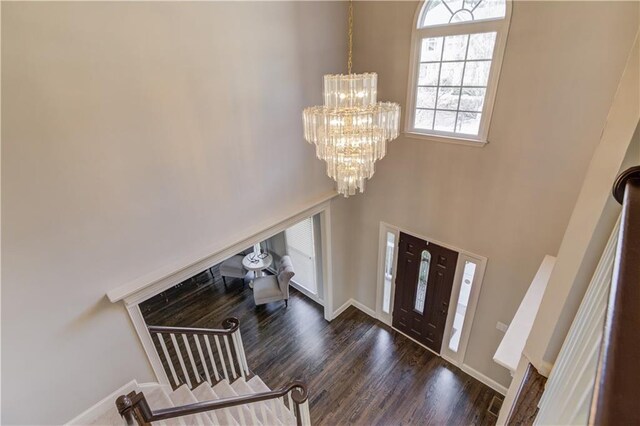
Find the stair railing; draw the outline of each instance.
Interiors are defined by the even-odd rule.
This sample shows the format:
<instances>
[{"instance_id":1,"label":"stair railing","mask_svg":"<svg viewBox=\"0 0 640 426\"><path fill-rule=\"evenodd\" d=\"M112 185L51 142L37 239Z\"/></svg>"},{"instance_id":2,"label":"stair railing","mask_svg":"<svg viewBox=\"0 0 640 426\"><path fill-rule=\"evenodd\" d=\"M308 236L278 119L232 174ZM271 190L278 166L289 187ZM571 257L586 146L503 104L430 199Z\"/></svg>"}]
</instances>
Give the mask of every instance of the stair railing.
<instances>
[{"instance_id":1,"label":"stair railing","mask_svg":"<svg viewBox=\"0 0 640 426\"><path fill-rule=\"evenodd\" d=\"M293 382L278 390L216 400L200 402L181 406L154 410L150 408L143 393L132 392L126 396L122 395L117 399L116 404L119 412L129 426L135 425L146 426L153 422L231 408L236 407L242 419L241 424L256 424L255 403L268 401L272 410L287 410L295 417L297 426L311 426L308 399L308 392L306 386L300 382ZM244 419L241 408L246 406L249 410L252 419Z\"/></svg>"},{"instance_id":2,"label":"stair railing","mask_svg":"<svg viewBox=\"0 0 640 426\"><path fill-rule=\"evenodd\" d=\"M589 424L607 425L640 424L640 412L638 405L638 382L640 378L640 339L637 334L640 327L640 166L634 166L619 175L613 187L614 198L622 205L622 211L618 243L603 332L589 419Z\"/></svg>"},{"instance_id":3,"label":"stair railing","mask_svg":"<svg viewBox=\"0 0 640 426\"><path fill-rule=\"evenodd\" d=\"M240 377L247 379L251 374L248 367L239 326L239 320L235 318L227 318L222 323L223 329L208 329L177 327L153 326L148 327L151 337L168 377L172 378L174 389L186 383L191 390L197 387L201 382L206 381L212 386L221 380L225 379L231 382Z\"/></svg>"}]
</instances>

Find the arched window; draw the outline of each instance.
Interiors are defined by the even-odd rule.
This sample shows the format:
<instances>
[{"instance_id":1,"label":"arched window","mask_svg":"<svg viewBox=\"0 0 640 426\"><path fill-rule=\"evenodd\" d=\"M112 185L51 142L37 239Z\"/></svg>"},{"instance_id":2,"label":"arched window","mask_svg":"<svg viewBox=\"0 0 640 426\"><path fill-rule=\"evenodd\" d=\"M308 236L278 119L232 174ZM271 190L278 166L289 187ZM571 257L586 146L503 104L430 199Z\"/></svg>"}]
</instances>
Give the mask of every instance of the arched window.
<instances>
[{"instance_id":1,"label":"arched window","mask_svg":"<svg viewBox=\"0 0 640 426\"><path fill-rule=\"evenodd\" d=\"M412 48L406 120L406 132L415 135L427 135L430 139L466 141L477 145L487 142L487 136L509 24L511 9L511 0L429 0L419 5L412 37Z\"/></svg>"}]
</instances>

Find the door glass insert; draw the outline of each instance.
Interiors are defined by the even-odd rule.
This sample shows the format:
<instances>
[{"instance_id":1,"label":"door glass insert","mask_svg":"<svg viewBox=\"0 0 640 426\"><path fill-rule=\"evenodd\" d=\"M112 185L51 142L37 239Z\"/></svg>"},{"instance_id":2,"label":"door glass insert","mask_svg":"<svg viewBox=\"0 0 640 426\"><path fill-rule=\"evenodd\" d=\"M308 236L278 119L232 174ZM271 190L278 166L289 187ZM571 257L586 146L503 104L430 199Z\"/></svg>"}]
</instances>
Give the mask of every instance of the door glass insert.
<instances>
[{"instance_id":1,"label":"door glass insert","mask_svg":"<svg viewBox=\"0 0 640 426\"><path fill-rule=\"evenodd\" d=\"M426 299L427 287L427 283L429 272L430 265L431 261L431 255L428 250L423 250L421 256L418 281L416 290L415 303L414 310L419 313L423 315Z\"/></svg>"},{"instance_id":2,"label":"door glass insert","mask_svg":"<svg viewBox=\"0 0 640 426\"><path fill-rule=\"evenodd\" d=\"M451 336L448 346L450 350L457 352L459 347L460 339L469 300L476 270L477 264L471 261L465 261L465 264L456 309Z\"/></svg>"},{"instance_id":3,"label":"door glass insert","mask_svg":"<svg viewBox=\"0 0 640 426\"><path fill-rule=\"evenodd\" d=\"M390 302L393 272L393 261L395 246L395 234L391 232L387 232L385 256L384 278L383 301L383 312L390 313Z\"/></svg>"}]
</instances>

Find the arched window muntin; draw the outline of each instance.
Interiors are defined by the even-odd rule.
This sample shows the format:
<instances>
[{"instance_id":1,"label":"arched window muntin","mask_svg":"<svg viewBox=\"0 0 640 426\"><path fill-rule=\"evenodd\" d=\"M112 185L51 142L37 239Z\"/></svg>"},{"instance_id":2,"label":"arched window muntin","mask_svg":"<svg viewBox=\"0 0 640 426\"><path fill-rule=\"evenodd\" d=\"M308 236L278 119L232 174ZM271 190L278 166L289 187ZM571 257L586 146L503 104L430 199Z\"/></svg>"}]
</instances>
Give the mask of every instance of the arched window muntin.
<instances>
[{"instance_id":1,"label":"arched window muntin","mask_svg":"<svg viewBox=\"0 0 640 426\"><path fill-rule=\"evenodd\" d=\"M440 141L457 143L475 146L482 146L487 142L487 137L504 53L511 15L512 0L505 0L505 13L504 17L486 19L474 21L453 22L427 26L421 26L425 9L428 1L421 2L416 11L412 33L410 63L410 71L405 120L405 131L408 136ZM431 38L479 34L496 32L489 73L484 99L480 113L481 117L477 135L458 132L445 131L434 129L422 129L415 126L417 107L418 85L420 71L422 40ZM434 106L434 122L437 106ZM438 85L438 91L442 87Z\"/></svg>"}]
</instances>

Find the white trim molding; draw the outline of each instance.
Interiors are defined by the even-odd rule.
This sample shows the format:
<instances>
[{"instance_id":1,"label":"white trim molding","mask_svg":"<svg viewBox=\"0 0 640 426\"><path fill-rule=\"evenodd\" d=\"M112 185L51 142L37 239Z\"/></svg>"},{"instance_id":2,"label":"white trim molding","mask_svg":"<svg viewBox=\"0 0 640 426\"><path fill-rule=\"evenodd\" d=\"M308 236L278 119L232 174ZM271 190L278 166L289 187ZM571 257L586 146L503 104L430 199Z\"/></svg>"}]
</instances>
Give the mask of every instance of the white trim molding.
<instances>
[{"instance_id":1,"label":"white trim molding","mask_svg":"<svg viewBox=\"0 0 640 426\"><path fill-rule=\"evenodd\" d=\"M336 318L349 308L349 307L353 305L353 299L350 299L342 305L333 312L330 319L327 320L330 321Z\"/></svg>"},{"instance_id":2,"label":"white trim molding","mask_svg":"<svg viewBox=\"0 0 640 426\"><path fill-rule=\"evenodd\" d=\"M460 366L461 370L481 382L488 386L499 393L503 396L507 394L507 388L494 380L483 374L466 364Z\"/></svg>"}]
</instances>

